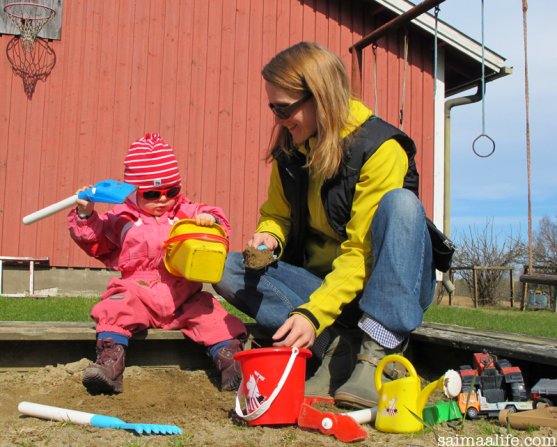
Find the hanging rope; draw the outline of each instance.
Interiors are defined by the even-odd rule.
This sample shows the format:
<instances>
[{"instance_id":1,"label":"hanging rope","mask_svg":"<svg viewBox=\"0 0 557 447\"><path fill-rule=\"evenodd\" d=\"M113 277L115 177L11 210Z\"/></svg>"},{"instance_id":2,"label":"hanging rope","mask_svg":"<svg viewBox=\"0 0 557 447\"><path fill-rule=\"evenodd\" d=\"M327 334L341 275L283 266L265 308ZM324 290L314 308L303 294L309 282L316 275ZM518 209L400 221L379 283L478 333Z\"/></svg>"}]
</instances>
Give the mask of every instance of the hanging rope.
<instances>
[{"instance_id":1,"label":"hanging rope","mask_svg":"<svg viewBox=\"0 0 557 447\"><path fill-rule=\"evenodd\" d=\"M481 24L482 46L481 80L482 102L482 131L480 135L473 140L472 147L473 151L478 157L486 158L490 156L494 153L495 149L495 141L485 133L485 36L484 13L484 0L481 0ZM491 150L484 154L480 154L476 148L476 144L482 139L486 139L491 146Z\"/></svg>"},{"instance_id":2,"label":"hanging rope","mask_svg":"<svg viewBox=\"0 0 557 447\"><path fill-rule=\"evenodd\" d=\"M530 133L529 110L529 91L528 68L527 34L527 11L528 7L527 0L522 0L523 22L524 55L525 67L525 99L526 121L526 142L527 164L528 205L528 231L529 267L528 273L533 273L533 245L532 222L531 180L531 160Z\"/></svg>"},{"instance_id":3,"label":"hanging rope","mask_svg":"<svg viewBox=\"0 0 557 447\"><path fill-rule=\"evenodd\" d=\"M439 4L434 8L435 23L434 46L434 99L436 96L438 72L438 17L440 10Z\"/></svg>"},{"instance_id":4,"label":"hanging rope","mask_svg":"<svg viewBox=\"0 0 557 447\"><path fill-rule=\"evenodd\" d=\"M377 44L374 43L372 46L373 56L373 67L374 89L374 114L379 117L378 104L378 90L377 86L378 82L377 75Z\"/></svg>"},{"instance_id":5,"label":"hanging rope","mask_svg":"<svg viewBox=\"0 0 557 447\"><path fill-rule=\"evenodd\" d=\"M405 109L406 87L406 75L408 56L408 30L409 29L405 28L404 41L404 58L403 69L402 90L402 94L400 114L399 121L400 129L403 130L404 128L404 113Z\"/></svg>"}]
</instances>

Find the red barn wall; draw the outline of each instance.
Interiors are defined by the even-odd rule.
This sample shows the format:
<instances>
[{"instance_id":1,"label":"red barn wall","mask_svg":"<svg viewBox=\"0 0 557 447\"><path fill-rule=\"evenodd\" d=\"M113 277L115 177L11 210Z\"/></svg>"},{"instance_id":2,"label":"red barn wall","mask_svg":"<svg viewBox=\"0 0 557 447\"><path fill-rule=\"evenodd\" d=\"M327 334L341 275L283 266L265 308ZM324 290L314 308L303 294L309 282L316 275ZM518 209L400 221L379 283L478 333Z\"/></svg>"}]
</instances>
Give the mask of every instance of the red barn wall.
<instances>
[{"instance_id":1,"label":"red barn wall","mask_svg":"<svg viewBox=\"0 0 557 447\"><path fill-rule=\"evenodd\" d=\"M0 105L0 256L49 257L54 266L99 267L99 263L83 254L68 237L64 212L27 226L21 224L22 216L73 194L78 187L108 178L122 179L122 163L130 143L147 132L158 132L174 147L185 182L185 189L191 200L220 205L227 213L233 225L231 248L240 251L255 229L259 206L265 198L270 167L263 162L274 118L268 109L260 73L261 67L278 51L301 40L317 41L341 56L349 71L351 66L350 46L386 20L377 23L369 2L333 0L210 0L117 0L105 1L65 0L61 40L49 42L56 55L56 65L45 82L39 81L31 101L24 94L22 79L14 73L4 54L12 35L0 35L0 80L3 86ZM418 145L418 168L421 174L421 196L429 216L433 210L433 110L432 47L422 36L411 34L407 69L404 129ZM402 31L381 39L375 59L371 47L364 50L363 100L374 109L376 96L379 115L398 125L404 75ZM373 87L377 77L377 96Z\"/></svg>"}]
</instances>

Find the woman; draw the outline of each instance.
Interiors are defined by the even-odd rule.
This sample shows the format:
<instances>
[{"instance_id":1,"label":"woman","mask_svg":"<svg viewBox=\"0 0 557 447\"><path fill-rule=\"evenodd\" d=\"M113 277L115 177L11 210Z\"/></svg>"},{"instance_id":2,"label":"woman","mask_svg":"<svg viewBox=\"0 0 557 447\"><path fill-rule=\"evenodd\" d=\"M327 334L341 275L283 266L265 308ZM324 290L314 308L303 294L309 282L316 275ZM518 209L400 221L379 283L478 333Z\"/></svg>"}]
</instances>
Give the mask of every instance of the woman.
<instances>
[{"instance_id":1,"label":"woman","mask_svg":"<svg viewBox=\"0 0 557 447\"><path fill-rule=\"evenodd\" d=\"M373 407L378 403L373 383L375 364L386 354L401 351L410 333L421 324L423 312L432 301L435 280L430 241L423 208L418 199L418 174L414 163L415 145L406 135L373 115L361 102L351 98L347 74L339 57L315 43L301 42L277 54L262 70L270 107L277 123L268 156L272 169L267 201L262 205L256 232L248 242L251 247L265 246L277 255L278 261L262 271L245 269L241 253L230 253L223 278L215 288L225 299L274 333L275 346L309 347L322 362L316 373L306 384L306 395L320 396L333 395L337 404L357 408ZM357 357L352 338L348 329L355 329L361 336Z\"/></svg>"}]
</instances>

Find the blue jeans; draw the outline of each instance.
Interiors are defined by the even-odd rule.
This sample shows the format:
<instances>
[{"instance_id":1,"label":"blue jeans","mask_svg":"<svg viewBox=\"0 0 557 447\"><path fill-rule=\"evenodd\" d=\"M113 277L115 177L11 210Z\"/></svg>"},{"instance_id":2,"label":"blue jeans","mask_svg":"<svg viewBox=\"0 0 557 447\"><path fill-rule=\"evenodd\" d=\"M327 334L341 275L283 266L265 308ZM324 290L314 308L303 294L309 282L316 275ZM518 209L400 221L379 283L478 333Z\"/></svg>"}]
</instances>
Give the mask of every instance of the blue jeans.
<instances>
[{"instance_id":1,"label":"blue jeans","mask_svg":"<svg viewBox=\"0 0 557 447\"><path fill-rule=\"evenodd\" d=\"M424 310L430 305L433 298L435 283L435 270L433 265L431 243L425 220L425 213L420 202L412 192L402 189L397 189L385 194L379 205L371 225L374 260L373 272L363 291L356 297L354 304L359 303L360 313L364 312L380 323L389 330L401 335L407 335L421 324ZM291 311L309 300L309 296L321 285L322 279L305 269L279 261L263 270L246 270L243 265L242 253L230 253L227 258L223 279L215 286L215 290L231 304L256 320L259 325L273 331L283 324ZM341 321L351 306L347 306L337 321ZM350 326L356 327L357 320L347 317L345 321L353 321Z\"/></svg>"}]
</instances>

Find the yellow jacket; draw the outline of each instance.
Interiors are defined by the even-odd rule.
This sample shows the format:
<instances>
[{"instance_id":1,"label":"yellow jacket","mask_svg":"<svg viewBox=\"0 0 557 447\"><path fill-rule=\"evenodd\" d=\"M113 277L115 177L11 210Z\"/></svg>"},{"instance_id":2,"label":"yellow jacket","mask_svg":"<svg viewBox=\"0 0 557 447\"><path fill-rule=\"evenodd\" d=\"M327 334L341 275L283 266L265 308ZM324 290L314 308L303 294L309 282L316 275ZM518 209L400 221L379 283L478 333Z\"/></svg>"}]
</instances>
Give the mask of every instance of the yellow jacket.
<instances>
[{"instance_id":1,"label":"yellow jacket","mask_svg":"<svg viewBox=\"0 0 557 447\"><path fill-rule=\"evenodd\" d=\"M350 219L346 227L347 239L342 239L328 224L320 193L322 182L310 175L308 193L308 234L305 247L306 256L304 267L315 274L324 278L322 284L309 298L307 303L299 307L301 315L309 311L319 323L317 328L312 321L317 336L335 321L341 313L344 306L354 300L363 289L371 273L373 262L370 229L372 220L378 205L384 194L392 189L401 188L408 168L408 158L403 148L393 138L383 143L379 148L367 161L362 168L355 192ZM290 206L284 195L276 161L274 160L267 200L260 209L261 216L256 231L272 233L282 248L285 244L290 227ZM343 132L341 136L346 137L356 130L371 116L372 112L360 102L354 100L350 103L352 122ZM305 154L305 143L296 148ZM312 137L309 141L310 146L316 143Z\"/></svg>"}]
</instances>

